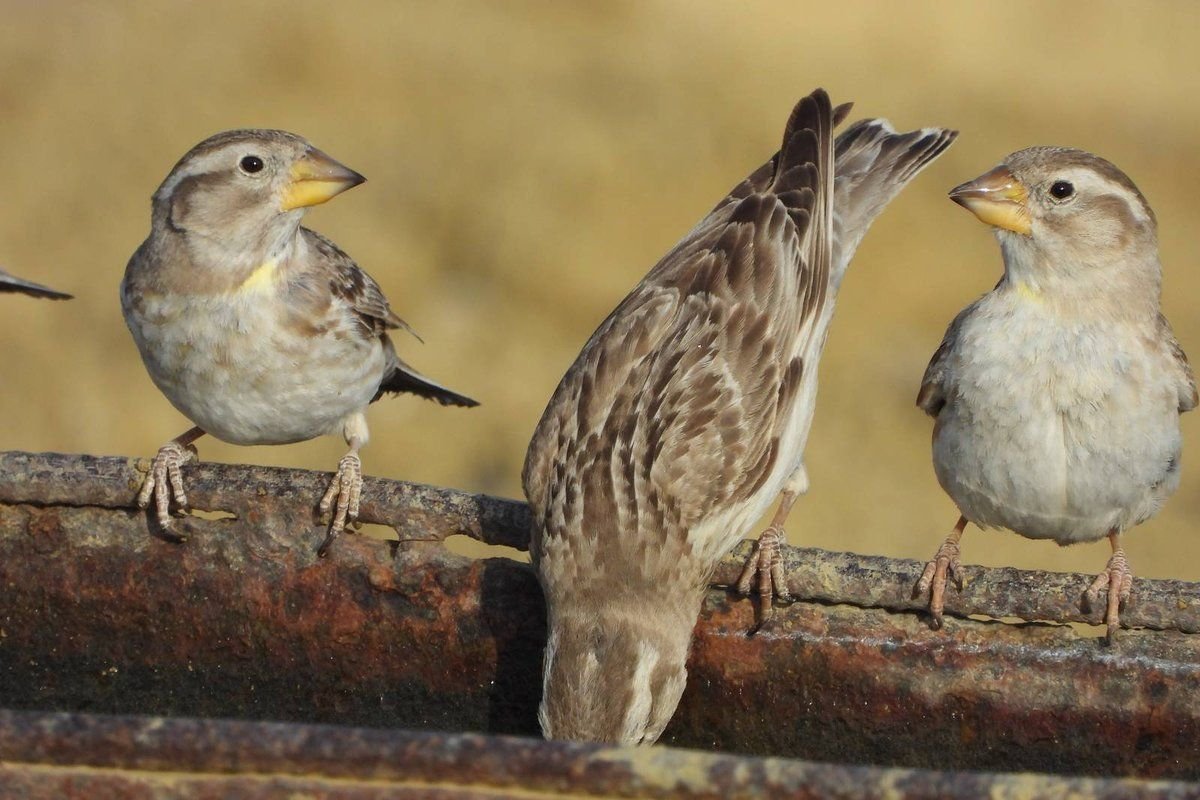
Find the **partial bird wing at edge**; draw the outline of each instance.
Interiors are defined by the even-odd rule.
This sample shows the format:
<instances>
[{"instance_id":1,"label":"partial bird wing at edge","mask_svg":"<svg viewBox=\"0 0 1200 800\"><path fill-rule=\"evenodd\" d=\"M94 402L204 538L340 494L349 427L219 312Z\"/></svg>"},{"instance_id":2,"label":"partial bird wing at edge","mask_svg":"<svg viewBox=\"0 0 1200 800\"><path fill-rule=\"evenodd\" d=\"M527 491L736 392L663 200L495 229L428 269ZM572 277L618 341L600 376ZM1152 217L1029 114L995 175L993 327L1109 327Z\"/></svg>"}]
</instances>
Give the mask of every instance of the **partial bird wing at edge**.
<instances>
[{"instance_id":1,"label":"partial bird wing at edge","mask_svg":"<svg viewBox=\"0 0 1200 800\"><path fill-rule=\"evenodd\" d=\"M949 325L940 344L933 355L924 373L916 401L916 405L930 416L936 418L944 406L950 389L946 382L947 372L947 361L957 341L961 327L972 314L980 301L978 300L969 305L958 314Z\"/></svg>"},{"instance_id":2,"label":"partial bird wing at edge","mask_svg":"<svg viewBox=\"0 0 1200 800\"><path fill-rule=\"evenodd\" d=\"M1177 386L1179 401L1178 409L1182 413L1195 409L1200 401L1198 394L1195 376L1186 355L1174 334L1169 322L1165 316L1160 313L1158 319L1160 334L1167 345Z\"/></svg>"},{"instance_id":3,"label":"partial bird wing at edge","mask_svg":"<svg viewBox=\"0 0 1200 800\"><path fill-rule=\"evenodd\" d=\"M52 289L46 286L14 276L6 271L0 269L0 292L11 293L21 293L35 297L58 300L65 299L72 299L72 295Z\"/></svg>"}]
</instances>

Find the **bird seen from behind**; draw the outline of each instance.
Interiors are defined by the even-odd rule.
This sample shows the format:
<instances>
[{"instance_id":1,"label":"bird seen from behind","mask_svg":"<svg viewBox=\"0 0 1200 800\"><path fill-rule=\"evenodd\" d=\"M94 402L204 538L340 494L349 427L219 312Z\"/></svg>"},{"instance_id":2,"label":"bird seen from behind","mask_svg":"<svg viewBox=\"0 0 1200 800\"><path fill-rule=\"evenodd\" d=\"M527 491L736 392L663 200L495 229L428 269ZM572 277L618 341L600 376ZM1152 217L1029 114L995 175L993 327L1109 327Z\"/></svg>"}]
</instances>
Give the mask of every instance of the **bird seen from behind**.
<instances>
[{"instance_id":1,"label":"bird seen from behind","mask_svg":"<svg viewBox=\"0 0 1200 800\"><path fill-rule=\"evenodd\" d=\"M532 555L549 607L540 722L547 738L643 743L656 741L674 712L686 681L685 663L701 601L716 564L782 493L779 511L748 565L742 584L757 587L766 612L773 596L787 593L778 552L783 523L794 499L808 487L802 458L815 403L817 367L843 273L869 224L902 187L949 146L956 133L936 128L898 134L883 120L859 120L833 142L832 130L849 111L849 105L833 108L825 91L817 90L797 104L786 126L781 151L737 186L667 254L600 325L556 389L533 435L522 479L533 512Z\"/></svg>"}]
</instances>

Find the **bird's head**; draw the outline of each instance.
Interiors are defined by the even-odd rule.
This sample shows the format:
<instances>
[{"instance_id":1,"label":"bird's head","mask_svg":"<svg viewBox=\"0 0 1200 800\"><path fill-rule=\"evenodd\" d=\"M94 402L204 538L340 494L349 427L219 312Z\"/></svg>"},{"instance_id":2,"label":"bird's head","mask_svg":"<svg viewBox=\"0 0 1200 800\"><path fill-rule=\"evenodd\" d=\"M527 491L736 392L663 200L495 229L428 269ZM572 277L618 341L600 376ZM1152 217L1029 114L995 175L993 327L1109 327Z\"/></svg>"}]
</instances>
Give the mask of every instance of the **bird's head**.
<instances>
[{"instance_id":1,"label":"bird's head","mask_svg":"<svg viewBox=\"0 0 1200 800\"><path fill-rule=\"evenodd\" d=\"M1058 147L1030 147L1007 156L1000 166L951 190L948 196L994 228L1005 254L1007 272L1034 287L1046 288L1062 281L1086 284L1096 281L1110 285L1117 273L1157 269L1157 235L1155 214L1137 187L1122 171L1103 158L1081 150Z\"/></svg>"},{"instance_id":2,"label":"bird's head","mask_svg":"<svg viewBox=\"0 0 1200 800\"><path fill-rule=\"evenodd\" d=\"M154 195L155 223L216 242L226 249L247 253L259 252L277 238L294 232L305 210L365 181L364 177L320 151L300 136L279 130L244 129L224 132L209 138L192 148L175 166Z\"/></svg>"},{"instance_id":3,"label":"bird's head","mask_svg":"<svg viewBox=\"0 0 1200 800\"><path fill-rule=\"evenodd\" d=\"M655 742L673 715L686 683L686 661L696 614L678 613L649 605L638 608L599 607L588 613L574 611L552 615L545 660L543 697L538 718L546 738L628 744L647 744Z\"/></svg>"}]
</instances>

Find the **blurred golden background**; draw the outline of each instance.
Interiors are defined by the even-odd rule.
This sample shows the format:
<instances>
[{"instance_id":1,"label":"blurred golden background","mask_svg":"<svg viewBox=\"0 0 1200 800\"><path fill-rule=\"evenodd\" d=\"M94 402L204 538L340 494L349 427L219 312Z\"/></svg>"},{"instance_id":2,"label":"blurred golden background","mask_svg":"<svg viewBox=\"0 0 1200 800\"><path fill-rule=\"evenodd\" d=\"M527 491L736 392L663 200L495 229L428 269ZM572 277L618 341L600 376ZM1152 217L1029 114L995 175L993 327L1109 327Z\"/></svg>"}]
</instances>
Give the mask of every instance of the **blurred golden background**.
<instances>
[{"instance_id":1,"label":"blurred golden background","mask_svg":"<svg viewBox=\"0 0 1200 800\"><path fill-rule=\"evenodd\" d=\"M1200 362L1196 256L1200 113L1200 3L1079 2L994 4L809 2L441 3L35 3L7 0L0 32L0 171L5 177L0 262L15 273L77 294L68 304L2 297L0 448L145 456L190 426L151 385L121 318L116 290L127 259L149 229L149 196L178 158L199 140L222 129L253 126L292 129L369 178L369 183L312 212L305 223L338 242L383 285L395 308L428 342L397 338L402 355L425 373L484 402L474 411L446 409L412 398L387 399L374 406L364 468L374 474L517 497L525 446L548 396L594 327L666 250L733 185L773 152L793 102L816 85L856 104L855 116L887 116L900 128L943 124L963 131L958 143L891 206L867 237L847 278L821 369L819 405L807 456L813 490L792 513L792 542L924 560L957 519L929 464L930 421L913 406L922 371L953 314L994 283L1001 271L1000 251L986 229L944 197L948 188L993 166L1008 152L1033 144L1067 144L1099 152L1130 173L1158 212L1166 275L1164 305L1184 346ZM1159 516L1126 537L1137 575L1200 579L1200 413L1185 417L1184 485ZM972 529L964 539L964 562L1096 572L1109 556L1104 542L1070 548ZM198 442L202 459L332 469L345 448L337 438L284 447L238 448L206 438Z\"/></svg>"}]
</instances>

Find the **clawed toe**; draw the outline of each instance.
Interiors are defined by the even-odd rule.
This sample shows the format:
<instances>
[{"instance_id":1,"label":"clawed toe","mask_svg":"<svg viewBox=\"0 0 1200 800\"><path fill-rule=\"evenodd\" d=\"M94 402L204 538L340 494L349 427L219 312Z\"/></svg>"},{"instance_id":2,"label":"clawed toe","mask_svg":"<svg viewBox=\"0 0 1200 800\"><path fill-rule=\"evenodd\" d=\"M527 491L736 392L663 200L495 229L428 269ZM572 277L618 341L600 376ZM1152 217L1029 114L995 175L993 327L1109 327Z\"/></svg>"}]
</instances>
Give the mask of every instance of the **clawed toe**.
<instances>
[{"instance_id":1,"label":"clawed toe","mask_svg":"<svg viewBox=\"0 0 1200 800\"><path fill-rule=\"evenodd\" d=\"M185 516L189 510L188 500L182 478L181 467L197 458L197 451L193 445L171 441L159 449L136 499L137 506L143 510L154 503L157 524L165 531L171 532L173 527L173 516ZM176 509L172 513L171 500L175 501Z\"/></svg>"},{"instance_id":2,"label":"clawed toe","mask_svg":"<svg viewBox=\"0 0 1200 800\"><path fill-rule=\"evenodd\" d=\"M913 590L913 598L929 595L930 601L928 607L934 629L940 629L944 623L944 602L947 583L953 582L958 591L962 592L963 584L959 547L957 541L948 539L939 549L932 560L926 563L921 576Z\"/></svg>"},{"instance_id":3,"label":"clawed toe","mask_svg":"<svg viewBox=\"0 0 1200 800\"><path fill-rule=\"evenodd\" d=\"M1133 574L1122 549L1116 549L1104 570L1090 584L1084 596L1086 605L1089 610L1100 606L1100 595L1103 591L1106 595L1104 622L1106 626L1106 641L1113 642L1120 627L1120 611L1129 600L1132 592Z\"/></svg>"},{"instance_id":4,"label":"clawed toe","mask_svg":"<svg viewBox=\"0 0 1200 800\"><path fill-rule=\"evenodd\" d=\"M737 584L737 589L740 594L749 596L754 587L760 600L760 625L770 617L775 599L789 603L792 598L787 588L785 572L780 547L785 540L784 530L773 526L764 531L755 545L754 551L747 561Z\"/></svg>"},{"instance_id":5,"label":"clawed toe","mask_svg":"<svg viewBox=\"0 0 1200 800\"><path fill-rule=\"evenodd\" d=\"M347 524L357 522L359 515L362 485L361 460L355 452L342 457L337 471L319 504L319 510L323 519L332 512L332 517L327 535L318 550L318 556L324 557L335 539L343 532Z\"/></svg>"}]
</instances>

